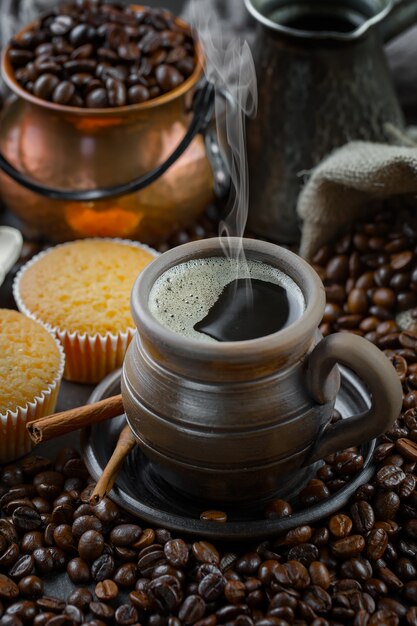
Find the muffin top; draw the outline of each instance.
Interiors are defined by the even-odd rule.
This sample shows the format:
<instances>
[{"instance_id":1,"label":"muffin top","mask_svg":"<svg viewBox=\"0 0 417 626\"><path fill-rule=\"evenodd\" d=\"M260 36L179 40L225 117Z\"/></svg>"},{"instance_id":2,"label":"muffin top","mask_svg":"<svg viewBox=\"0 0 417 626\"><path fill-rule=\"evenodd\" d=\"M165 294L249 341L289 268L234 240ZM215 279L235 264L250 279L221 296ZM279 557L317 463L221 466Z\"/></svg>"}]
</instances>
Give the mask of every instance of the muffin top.
<instances>
[{"instance_id":1,"label":"muffin top","mask_svg":"<svg viewBox=\"0 0 417 626\"><path fill-rule=\"evenodd\" d=\"M39 323L13 310L0 309L0 414L4 414L8 411L13 411L18 407L25 407L27 403L32 401L50 386L57 377L60 369L61 356L55 340Z\"/></svg>"},{"instance_id":2,"label":"muffin top","mask_svg":"<svg viewBox=\"0 0 417 626\"><path fill-rule=\"evenodd\" d=\"M155 256L151 252L135 245L103 240L83 240L55 247L33 262L22 275L18 289L20 298L25 308L38 319L56 329L90 335L125 332L135 326L130 313L130 293L136 278L141 271Z\"/></svg>"}]
</instances>

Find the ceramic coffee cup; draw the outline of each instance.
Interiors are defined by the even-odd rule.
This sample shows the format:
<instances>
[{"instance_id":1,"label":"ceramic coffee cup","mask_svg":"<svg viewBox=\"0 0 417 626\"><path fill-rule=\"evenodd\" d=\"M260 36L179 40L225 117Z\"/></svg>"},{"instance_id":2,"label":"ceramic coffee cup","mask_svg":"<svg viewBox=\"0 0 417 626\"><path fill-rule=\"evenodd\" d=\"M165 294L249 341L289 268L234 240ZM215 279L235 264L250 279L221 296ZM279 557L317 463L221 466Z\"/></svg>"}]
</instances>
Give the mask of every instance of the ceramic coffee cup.
<instances>
[{"instance_id":1,"label":"ceramic coffee cup","mask_svg":"<svg viewBox=\"0 0 417 626\"><path fill-rule=\"evenodd\" d=\"M168 269L190 260L224 255L219 239L210 239L180 246L161 255L142 272L132 291L131 308L138 331L132 341L125 360L122 378L122 394L128 421L145 455L151 460L160 476L175 488L193 497L220 502L234 502L271 497L296 472L333 452L363 443L389 429L400 412L402 401L401 384L392 365L382 352L366 340L349 333L336 334L323 339L318 331L325 305L325 292L318 275L304 260L287 250L266 242L244 239L243 246L247 258L265 263L284 272L301 290L304 300L304 312L292 324L273 334L248 341L204 343L178 334L160 323L149 310L149 296L155 281ZM372 401L369 411L329 424L340 382L338 362L354 371L368 387ZM231 238L230 246L237 251L240 240Z\"/></svg>"}]
</instances>

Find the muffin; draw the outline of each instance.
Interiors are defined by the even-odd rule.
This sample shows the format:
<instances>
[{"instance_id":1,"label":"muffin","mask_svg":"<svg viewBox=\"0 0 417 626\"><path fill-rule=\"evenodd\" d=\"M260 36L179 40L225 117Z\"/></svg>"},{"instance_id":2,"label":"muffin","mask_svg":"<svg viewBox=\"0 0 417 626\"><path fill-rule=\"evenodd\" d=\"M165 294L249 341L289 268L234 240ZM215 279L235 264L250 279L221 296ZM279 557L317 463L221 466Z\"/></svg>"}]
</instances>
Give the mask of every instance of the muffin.
<instances>
[{"instance_id":1,"label":"muffin","mask_svg":"<svg viewBox=\"0 0 417 626\"><path fill-rule=\"evenodd\" d=\"M36 256L24 266L15 279L14 294L19 310L44 324L62 343L66 356L65 379L77 382L95 383L122 364L126 350L135 331L135 327L130 311L130 293L137 276L145 266L157 256L156 252L146 246L125 240L87 239L56 246Z\"/></svg>"},{"instance_id":2,"label":"muffin","mask_svg":"<svg viewBox=\"0 0 417 626\"><path fill-rule=\"evenodd\" d=\"M0 308L0 419L1 425L0 448L0 463L8 462L17 458L30 451L33 445L26 431L26 423L54 412L57 397L64 368L64 355L61 345L41 324L15 311Z\"/></svg>"}]
</instances>

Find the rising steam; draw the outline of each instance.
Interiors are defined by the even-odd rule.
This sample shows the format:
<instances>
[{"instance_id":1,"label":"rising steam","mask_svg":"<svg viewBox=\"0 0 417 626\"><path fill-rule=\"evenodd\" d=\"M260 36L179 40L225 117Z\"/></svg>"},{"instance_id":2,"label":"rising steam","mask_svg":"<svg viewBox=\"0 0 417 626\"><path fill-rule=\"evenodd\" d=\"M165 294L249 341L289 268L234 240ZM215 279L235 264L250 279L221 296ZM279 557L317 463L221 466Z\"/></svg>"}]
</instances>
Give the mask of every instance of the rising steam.
<instances>
[{"instance_id":1,"label":"rising steam","mask_svg":"<svg viewBox=\"0 0 417 626\"><path fill-rule=\"evenodd\" d=\"M257 109L257 81L253 59L248 43L235 38L227 43L222 33L222 24L211 2L198 3L194 1L191 6L190 15L191 24L202 44L206 60L205 73L207 79L216 86L216 119L218 123L218 137L229 171L234 192L231 196L226 217L219 225L219 235L224 236L222 244L225 255L231 259L232 255L228 240L229 236L243 237L248 215L249 192L247 155L246 150L246 117L255 117ZM241 247L237 260L244 260L243 248ZM224 137L220 128L224 128Z\"/></svg>"}]
</instances>

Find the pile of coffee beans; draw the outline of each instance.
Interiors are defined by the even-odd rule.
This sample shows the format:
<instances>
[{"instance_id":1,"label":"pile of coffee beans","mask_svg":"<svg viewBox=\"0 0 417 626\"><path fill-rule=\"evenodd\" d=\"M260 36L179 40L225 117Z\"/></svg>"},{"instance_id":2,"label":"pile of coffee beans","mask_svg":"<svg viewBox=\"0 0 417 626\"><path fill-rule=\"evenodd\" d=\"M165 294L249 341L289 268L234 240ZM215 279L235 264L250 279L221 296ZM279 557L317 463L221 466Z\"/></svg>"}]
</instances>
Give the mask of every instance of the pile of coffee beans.
<instances>
[{"instance_id":1,"label":"pile of coffee beans","mask_svg":"<svg viewBox=\"0 0 417 626\"><path fill-rule=\"evenodd\" d=\"M195 46L189 28L179 21L167 10L159 9L127 7L105 3L100 0L79 0L75 2L62 4L45 15L34 26L11 41L8 57L14 69L17 81L28 91L39 98L63 105L78 107L98 108L117 107L144 102L174 89L193 73L196 66Z\"/></svg>"},{"instance_id":2,"label":"pile of coffee beans","mask_svg":"<svg viewBox=\"0 0 417 626\"><path fill-rule=\"evenodd\" d=\"M314 257L314 267L319 273L325 285L327 303L321 330L324 335L337 331L351 332L364 337L379 347L391 360L402 382L404 395L403 410L417 408L417 218L410 212L399 213L389 212L377 214L372 222L359 223L353 233L345 235L334 244L322 247ZM411 434L411 442L407 438L407 433L402 432L407 440L403 445L412 446L417 439L417 431Z\"/></svg>"},{"instance_id":3,"label":"pile of coffee beans","mask_svg":"<svg viewBox=\"0 0 417 626\"><path fill-rule=\"evenodd\" d=\"M362 470L364 463L364 459L358 448L352 447L331 455L324 460L324 463L318 470L315 477L308 481L298 494L293 504L281 499L271 501L265 508L265 516L269 519L280 519L324 501L341 489L349 482L354 479L355 475ZM334 411L332 423L341 419L341 415L336 411Z\"/></svg>"},{"instance_id":4,"label":"pile of coffee beans","mask_svg":"<svg viewBox=\"0 0 417 626\"><path fill-rule=\"evenodd\" d=\"M26 457L21 463L3 468L0 477L0 626L66 626L85 625L214 626L218 624L242 626L392 626L417 625L417 499L415 472L417 453L404 447L394 436L387 436L375 451L378 468L373 481L360 487L347 507L316 526L302 525L273 540L243 548L232 545L233 551L223 550L204 540L178 538L165 529L144 528L141 523L124 512L107 497L94 508L88 503L94 486L76 450L62 448L54 462L39 456ZM73 587L67 598L52 597L47 591L50 580L59 573L67 576ZM417 424L417 410L410 409L401 419L407 432ZM350 464L353 457L347 454L338 463Z\"/></svg>"}]
</instances>

